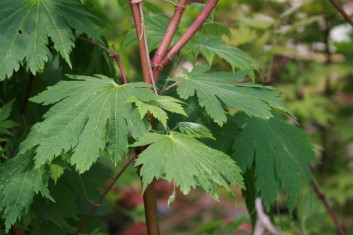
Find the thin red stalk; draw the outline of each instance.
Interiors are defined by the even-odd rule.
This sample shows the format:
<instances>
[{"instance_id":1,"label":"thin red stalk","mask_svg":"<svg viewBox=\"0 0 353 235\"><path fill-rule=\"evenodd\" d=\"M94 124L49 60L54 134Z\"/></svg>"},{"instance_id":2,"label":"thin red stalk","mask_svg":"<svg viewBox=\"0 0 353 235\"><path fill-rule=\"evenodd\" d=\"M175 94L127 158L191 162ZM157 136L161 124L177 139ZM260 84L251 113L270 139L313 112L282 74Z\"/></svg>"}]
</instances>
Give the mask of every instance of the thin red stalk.
<instances>
[{"instance_id":1,"label":"thin red stalk","mask_svg":"<svg viewBox=\"0 0 353 235\"><path fill-rule=\"evenodd\" d=\"M159 63L160 65L174 37L178 27L187 3L187 0L179 0L177 4L175 4L175 10L172 18L164 36L152 60L152 65L154 80L157 82L161 67L159 67Z\"/></svg>"},{"instance_id":2,"label":"thin red stalk","mask_svg":"<svg viewBox=\"0 0 353 235\"><path fill-rule=\"evenodd\" d=\"M336 0L330 0L330 1L340 13L349 24L353 27L353 21L352 17L349 16L338 3Z\"/></svg>"},{"instance_id":3,"label":"thin red stalk","mask_svg":"<svg viewBox=\"0 0 353 235\"><path fill-rule=\"evenodd\" d=\"M192 38L209 16L215 7L218 2L218 0L210 0L206 5L202 12L200 14L195 20L189 28L181 37L169 51L163 59L161 64L159 66L162 68L185 46L188 41Z\"/></svg>"},{"instance_id":4,"label":"thin red stalk","mask_svg":"<svg viewBox=\"0 0 353 235\"><path fill-rule=\"evenodd\" d=\"M110 52L108 48L102 44L96 41L85 38L80 36L75 36L79 39L83 41L85 41L92 44L97 46L101 48L101 49L105 51L109 54Z\"/></svg>"},{"instance_id":5,"label":"thin red stalk","mask_svg":"<svg viewBox=\"0 0 353 235\"><path fill-rule=\"evenodd\" d=\"M324 193L322 192L321 191L318 186L314 181L311 181L311 183L313 187L315 192L318 197L323 203L330 215L332 219L335 224L337 230L340 235L345 235L345 233L335 214L335 213L331 207L330 206Z\"/></svg>"},{"instance_id":6,"label":"thin red stalk","mask_svg":"<svg viewBox=\"0 0 353 235\"><path fill-rule=\"evenodd\" d=\"M180 84L180 82L176 82L172 84L163 89L159 94L159 95L163 94L163 93L171 88L176 86Z\"/></svg>"},{"instance_id":7,"label":"thin red stalk","mask_svg":"<svg viewBox=\"0 0 353 235\"><path fill-rule=\"evenodd\" d=\"M119 69L120 70L124 85L125 84L129 83L128 82L125 72L125 71L120 58L120 55L118 54L114 51L113 51L109 53L109 56L114 58L116 61L118 65Z\"/></svg>"},{"instance_id":8,"label":"thin red stalk","mask_svg":"<svg viewBox=\"0 0 353 235\"><path fill-rule=\"evenodd\" d=\"M85 38L78 36L76 37L81 40L82 40L97 46L101 48L103 50L108 53L109 56L115 59L118 65L119 69L120 70L124 85L125 84L129 83L128 82L125 71L120 58L120 55L114 51L111 51L106 47L102 44L96 41Z\"/></svg>"},{"instance_id":9,"label":"thin red stalk","mask_svg":"<svg viewBox=\"0 0 353 235\"><path fill-rule=\"evenodd\" d=\"M132 12L138 40L140 58L143 76L145 82L154 85L154 90L156 94L158 94L153 77L147 42L146 33L143 15L142 6L142 0L130 0L129 2ZM160 235L159 226L156 195L155 191L154 182L153 180L148 186L143 196L144 200L145 212L148 235ZM151 122L153 126L154 119L151 114Z\"/></svg>"},{"instance_id":10,"label":"thin red stalk","mask_svg":"<svg viewBox=\"0 0 353 235\"><path fill-rule=\"evenodd\" d=\"M124 166L115 177L108 186L103 192L103 193L100 197L94 204L92 208L87 215L80 225L78 229L76 230L75 234L78 235L84 227L93 214L100 205L103 200L107 194L111 189L119 178L125 171L135 158L136 157L136 153L133 153L133 154L130 159L126 162Z\"/></svg>"}]
</instances>

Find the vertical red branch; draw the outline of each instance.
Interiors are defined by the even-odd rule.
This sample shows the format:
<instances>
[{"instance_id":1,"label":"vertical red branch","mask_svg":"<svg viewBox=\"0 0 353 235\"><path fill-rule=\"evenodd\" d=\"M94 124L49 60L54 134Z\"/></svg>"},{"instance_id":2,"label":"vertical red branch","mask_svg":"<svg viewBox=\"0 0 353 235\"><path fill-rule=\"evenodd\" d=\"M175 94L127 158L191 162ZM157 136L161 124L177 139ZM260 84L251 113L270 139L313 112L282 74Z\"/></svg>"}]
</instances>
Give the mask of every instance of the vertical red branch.
<instances>
[{"instance_id":1,"label":"vertical red branch","mask_svg":"<svg viewBox=\"0 0 353 235\"><path fill-rule=\"evenodd\" d=\"M133 15L134 22L136 29L136 35L137 35L139 51L142 70L144 80L146 83L153 84L152 81L152 71L148 47L147 47L145 31L145 25L143 21L142 8L141 9L142 4L142 0L130 0L130 2L129 2Z\"/></svg>"},{"instance_id":2,"label":"vertical red branch","mask_svg":"<svg viewBox=\"0 0 353 235\"><path fill-rule=\"evenodd\" d=\"M155 93L158 94L154 83L148 47L147 45L146 32L143 15L142 6L142 0L131 0L129 2L132 12L138 40L139 51L142 69L143 76L146 83L153 84ZM155 188L155 183L153 180L148 186L143 196L144 200L145 212L147 229L148 235L160 235L156 197ZM151 123L153 124L155 118L151 117Z\"/></svg>"},{"instance_id":3,"label":"vertical red branch","mask_svg":"<svg viewBox=\"0 0 353 235\"><path fill-rule=\"evenodd\" d=\"M184 11L186 7L187 0L179 0L175 5L175 10L172 18L165 34L152 60L152 67L154 79L156 81L158 80L159 72L160 74L160 69L159 65L162 61L174 37L181 20Z\"/></svg>"}]
</instances>

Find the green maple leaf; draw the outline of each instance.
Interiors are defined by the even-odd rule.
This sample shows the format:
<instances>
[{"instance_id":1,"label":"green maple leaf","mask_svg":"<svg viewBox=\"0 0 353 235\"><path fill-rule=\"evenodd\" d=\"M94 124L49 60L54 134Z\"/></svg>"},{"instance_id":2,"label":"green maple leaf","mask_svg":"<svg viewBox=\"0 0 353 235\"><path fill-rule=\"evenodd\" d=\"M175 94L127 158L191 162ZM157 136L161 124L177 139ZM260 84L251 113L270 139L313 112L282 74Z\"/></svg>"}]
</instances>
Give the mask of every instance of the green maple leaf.
<instances>
[{"instance_id":1,"label":"green maple leaf","mask_svg":"<svg viewBox=\"0 0 353 235\"><path fill-rule=\"evenodd\" d=\"M203 24L201 29L206 33L218 36L226 35L227 36L230 38L232 34L228 26L219 22L211 20L205 20L207 21Z\"/></svg>"},{"instance_id":2,"label":"green maple leaf","mask_svg":"<svg viewBox=\"0 0 353 235\"><path fill-rule=\"evenodd\" d=\"M12 128L17 125L16 123L7 119L10 117L12 106L14 101L12 101L4 105L0 108L0 135L5 134L5 135L9 135L13 134L8 130L11 128Z\"/></svg>"},{"instance_id":3,"label":"green maple leaf","mask_svg":"<svg viewBox=\"0 0 353 235\"><path fill-rule=\"evenodd\" d=\"M210 130L206 127L202 125L197 123L187 122L180 122L178 125L178 127L181 132L193 137L198 138L204 138L215 139L212 134Z\"/></svg>"},{"instance_id":4,"label":"green maple leaf","mask_svg":"<svg viewBox=\"0 0 353 235\"><path fill-rule=\"evenodd\" d=\"M167 135L148 133L141 138L132 146L143 146L152 144L140 154L136 162L136 166L142 165L140 172L142 176L143 186L144 191L148 184L152 182L154 178L159 179L163 177L169 181L173 181L176 185L180 187L181 191L186 194L193 188L199 187L203 189L217 200L218 192L214 184L215 183L224 187L233 195L229 187L229 183L233 183L241 187L244 187L240 169L230 157L222 152L208 147L193 137L186 134L175 132L171 132Z\"/></svg>"},{"instance_id":5,"label":"green maple leaf","mask_svg":"<svg viewBox=\"0 0 353 235\"><path fill-rule=\"evenodd\" d=\"M12 106L14 101L12 101L4 105L0 108L0 144L1 142L5 142L9 139L5 137L13 134L12 133L10 130L12 128L16 126L17 124L11 120L7 119L10 117ZM5 155L6 155L7 148L0 145L0 157L2 157Z\"/></svg>"},{"instance_id":6,"label":"green maple leaf","mask_svg":"<svg viewBox=\"0 0 353 235\"><path fill-rule=\"evenodd\" d=\"M50 53L48 46L48 36L53 41L55 50L58 51L71 68L71 63L69 55L74 45L75 37L71 28L84 33L94 38L100 37L95 27L90 18L92 17L82 6L80 2L73 0L4 0L0 2L0 30L1 34L0 45L0 81L12 75L14 71L18 70L23 59L33 74L43 69Z\"/></svg>"},{"instance_id":7,"label":"green maple leaf","mask_svg":"<svg viewBox=\"0 0 353 235\"><path fill-rule=\"evenodd\" d=\"M283 188L288 196L288 206L291 211L295 206L300 193L301 186L303 178L308 180L310 178L309 163L317 162L314 153L306 135L300 128L285 123L279 115L275 115L275 117L268 120L264 120L256 118L248 118L244 127L235 142L233 156L237 161L243 172L254 166L255 170L255 186L258 193L262 197L267 208L269 208L271 204L277 197L277 193Z\"/></svg>"},{"instance_id":8,"label":"green maple leaf","mask_svg":"<svg viewBox=\"0 0 353 235\"><path fill-rule=\"evenodd\" d=\"M192 54L195 60L200 54L204 56L211 65L216 56L222 59L228 63L233 69L238 68L242 70L247 69L258 70L258 66L257 62L240 49L232 46L226 45L220 37L214 36L205 36L203 35L199 37L195 37L189 44L188 43L182 51L182 54L188 56ZM253 76L253 74L250 75Z\"/></svg>"},{"instance_id":9,"label":"green maple leaf","mask_svg":"<svg viewBox=\"0 0 353 235\"><path fill-rule=\"evenodd\" d=\"M20 151L22 153L35 147L35 163L37 167L50 162L62 153L72 151L71 162L79 172L83 172L89 169L99 156L99 152L108 144L108 151L112 154L115 161L121 160L128 152L128 133L135 139L149 131L150 127L147 121L140 118L139 112L132 104L127 102L131 97L135 97L148 106L151 105L158 108L169 107L176 107L177 110L167 109L176 112L184 112L180 106L179 101L155 95L151 90L146 88L152 85L144 83L131 83L124 85L117 85L113 80L102 75L95 75L98 77L80 76L69 76L73 79L79 79L75 81L62 81L55 85L30 100L38 103L49 104L56 104L44 115L45 121L35 124L26 140L21 144ZM146 109L145 111L154 114L154 109Z\"/></svg>"},{"instance_id":10,"label":"green maple leaf","mask_svg":"<svg viewBox=\"0 0 353 235\"><path fill-rule=\"evenodd\" d=\"M289 110L285 106L285 104L281 98L269 88L257 85L234 82L245 74L243 71L238 72L234 74L222 72L206 73L210 68L204 65L196 66L191 73L184 69L185 78L170 78L168 79L180 83L177 89L177 93L182 99L186 99L192 96L196 93L198 98L199 103L206 111L214 121L221 125L223 125L227 120L225 107L231 108L235 108L239 110L244 111L247 115L267 119L273 116L270 109L273 108L291 114Z\"/></svg>"},{"instance_id":11,"label":"green maple leaf","mask_svg":"<svg viewBox=\"0 0 353 235\"><path fill-rule=\"evenodd\" d=\"M28 152L28 153L20 155L8 161L0 166L0 209L3 213L3 217L5 221L6 231L7 233L13 224L20 218L23 212L27 213L30 205L32 202L34 195L40 193L45 197L53 200L49 194L47 187L49 176L48 170L44 166L39 168L34 168L32 160L33 152Z\"/></svg>"},{"instance_id":12,"label":"green maple leaf","mask_svg":"<svg viewBox=\"0 0 353 235\"><path fill-rule=\"evenodd\" d=\"M165 110L169 111L173 113L178 113L187 116L187 115L181 105L183 102L179 100L172 97L164 96L158 96L151 99L147 96L145 96L142 101L136 97L132 97L126 101L129 102L133 103L136 105L142 119L146 115L148 111L152 113L153 113L154 117L161 122L164 127L167 127L167 121L168 117L167 113L163 110ZM145 103L148 102L149 100L149 103Z\"/></svg>"}]
</instances>

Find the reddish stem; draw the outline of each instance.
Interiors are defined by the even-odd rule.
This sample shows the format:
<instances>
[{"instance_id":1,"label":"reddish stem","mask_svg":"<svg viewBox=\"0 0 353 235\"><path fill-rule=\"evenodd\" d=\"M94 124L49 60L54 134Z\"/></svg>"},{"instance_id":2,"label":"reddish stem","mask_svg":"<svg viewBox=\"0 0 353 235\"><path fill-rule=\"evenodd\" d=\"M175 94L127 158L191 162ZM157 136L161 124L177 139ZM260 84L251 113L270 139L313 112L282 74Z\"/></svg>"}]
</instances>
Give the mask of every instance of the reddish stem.
<instances>
[{"instance_id":1,"label":"reddish stem","mask_svg":"<svg viewBox=\"0 0 353 235\"><path fill-rule=\"evenodd\" d=\"M120 57L120 55L114 51L109 51L109 49L102 44L96 41L85 38L78 36L76 37L79 39L88 42L99 47L103 50L108 53L109 56L115 59L117 63L122 76L123 82L125 84L129 83L128 82L123 65L122 64Z\"/></svg>"},{"instance_id":2,"label":"reddish stem","mask_svg":"<svg viewBox=\"0 0 353 235\"><path fill-rule=\"evenodd\" d=\"M142 0L130 0L129 2L132 12L138 40L140 58L143 76L146 83L153 84L155 93L158 94L154 81L153 76L147 43L146 33L143 15L142 6ZM144 200L145 212L148 235L160 235L159 226L156 195L155 192L154 181L152 181L148 186L143 196ZM153 116L151 115L151 124L153 127L154 120Z\"/></svg>"},{"instance_id":3,"label":"reddish stem","mask_svg":"<svg viewBox=\"0 0 353 235\"><path fill-rule=\"evenodd\" d=\"M158 217L157 208L156 198L155 185L155 180L153 180L147 187L143 195L145 211L145 215L147 227L147 234L150 235L158 235L160 234L158 221L159 221Z\"/></svg>"},{"instance_id":4,"label":"reddish stem","mask_svg":"<svg viewBox=\"0 0 353 235\"><path fill-rule=\"evenodd\" d=\"M175 4L175 10L172 18L164 36L152 60L152 65L154 80L157 82L161 67L159 67L159 63L160 65L174 37L178 27L180 23L181 18L186 7L187 0L179 0L177 4Z\"/></svg>"},{"instance_id":5,"label":"reddish stem","mask_svg":"<svg viewBox=\"0 0 353 235\"><path fill-rule=\"evenodd\" d=\"M176 82L172 84L163 89L159 94L159 95L163 94L163 93L171 88L176 86L180 84L180 82Z\"/></svg>"},{"instance_id":6,"label":"reddish stem","mask_svg":"<svg viewBox=\"0 0 353 235\"><path fill-rule=\"evenodd\" d=\"M202 12L200 14L195 20L189 28L168 52L164 57L162 61L158 66L162 68L185 46L188 41L192 38L209 16L215 7L218 2L218 0L210 0L206 5Z\"/></svg>"},{"instance_id":7,"label":"reddish stem","mask_svg":"<svg viewBox=\"0 0 353 235\"><path fill-rule=\"evenodd\" d=\"M338 3L336 0L330 0L330 1L340 13L348 23L352 26L353 26L353 21L352 17L349 16Z\"/></svg>"},{"instance_id":8,"label":"reddish stem","mask_svg":"<svg viewBox=\"0 0 353 235\"><path fill-rule=\"evenodd\" d=\"M114 58L116 61L118 65L119 69L120 70L124 85L125 84L129 83L128 82L125 72L125 71L120 58L120 55L118 54L114 51L113 51L109 53L109 56Z\"/></svg>"},{"instance_id":9,"label":"reddish stem","mask_svg":"<svg viewBox=\"0 0 353 235\"><path fill-rule=\"evenodd\" d=\"M335 213L331 207L330 206L324 193L322 193L317 184L313 181L311 181L311 183L313 187L316 194L320 200L321 200L328 211L331 217L335 224L337 230L340 235L345 235L345 233L335 214Z\"/></svg>"},{"instance_id":10,"label":"reddish stem","mask_svg":"<svg viewBox=\"0 0 353 235\"><path fill-rule=\"evenodd\" d=\"M149 52L146 41L146 35L145 26L143 21L142 8L141 9L142 0L130 0L130 2L129 2L133 15L134 22L136 30L137 40L138 38L138 43L140 58L141 63L144 82L151 84L153 84L152 77L153 76L151 71L152 71L150 59L149 54Z\"/></svg>"},{"instance_id":11,"label":"reddish stem","mask_svg":"<svg viewBox=\"0 0 353 235\"><path fill-rule=\"evenodd\" d=\"M136 157L136 153L133 153L133 154L129 160L130 161L126 162L124 166L119 172L108 186L100 197L94 204L92 208L87 215L80 225L78 229L76 230L75 234L78 235L84 227L93 214L100 205L103 200L107 194L111 189L119 178L125 171L135 158Z\"/></svg>"}]
</instances>

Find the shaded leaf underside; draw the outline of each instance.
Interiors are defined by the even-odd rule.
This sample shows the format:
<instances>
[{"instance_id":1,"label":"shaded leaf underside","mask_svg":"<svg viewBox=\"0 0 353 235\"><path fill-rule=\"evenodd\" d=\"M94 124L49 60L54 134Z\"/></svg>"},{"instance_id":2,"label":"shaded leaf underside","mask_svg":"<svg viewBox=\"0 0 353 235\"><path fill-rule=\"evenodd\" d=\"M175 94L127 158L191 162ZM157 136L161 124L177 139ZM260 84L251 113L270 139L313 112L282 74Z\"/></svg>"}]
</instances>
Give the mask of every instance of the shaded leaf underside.
<instances>
[{"instance_id":1,"label":"shaded leaf underside","mask_svg":"<svg viewBox=\"0 0 353 235\"><path fill-rule=\"evenodd\" d=\"M302 180L310 178L308 163L317 162L308 138L302 130L294 126L285 123L279 115L275 115L275 117L268 120L264 120L257 118L248 118L246 125L236 140L234 146L234 157L244 172L248 169L254 166L255 170L255 186L257 191L264 201L267 209L276 198L278 192L282 189L288 194L288 208L293 211L300 193Z\"/></svg>"}]
</instances>

